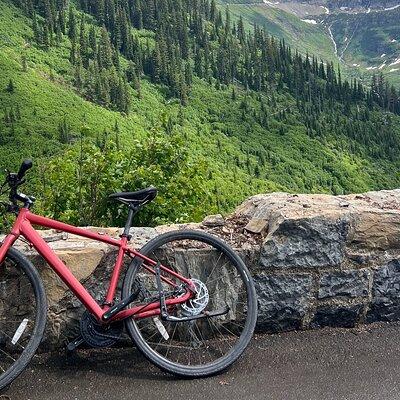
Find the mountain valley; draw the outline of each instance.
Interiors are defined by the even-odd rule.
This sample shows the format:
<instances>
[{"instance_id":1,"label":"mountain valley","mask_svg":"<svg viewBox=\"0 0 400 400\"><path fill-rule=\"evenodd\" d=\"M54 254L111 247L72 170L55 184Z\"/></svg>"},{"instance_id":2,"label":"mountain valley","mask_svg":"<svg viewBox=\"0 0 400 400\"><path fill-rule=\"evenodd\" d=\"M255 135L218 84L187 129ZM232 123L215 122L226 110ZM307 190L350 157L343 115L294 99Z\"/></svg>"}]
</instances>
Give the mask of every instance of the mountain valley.
<instances>
[{"instance_id":1,"label":"mountain valley","mask_svg":"<svg viewBox=\"0 0 400 400\"><path fill-rule=\"evenodd\" d=\"M372 75L382 73L392 82L400 88L400 2L396 0L392 1L350 0L335 1L331 0L285 1L265 1L261 2L247 1L229 2L229 7L235 15L245 15L250 24L257 24L264 27L274 35L284 39L292 46L297 48L303 55L307 51L317 55L326 60L330 60L340 64L348 77L360 78L365 84L369 84Z\"/></svg>"}]
</instances>

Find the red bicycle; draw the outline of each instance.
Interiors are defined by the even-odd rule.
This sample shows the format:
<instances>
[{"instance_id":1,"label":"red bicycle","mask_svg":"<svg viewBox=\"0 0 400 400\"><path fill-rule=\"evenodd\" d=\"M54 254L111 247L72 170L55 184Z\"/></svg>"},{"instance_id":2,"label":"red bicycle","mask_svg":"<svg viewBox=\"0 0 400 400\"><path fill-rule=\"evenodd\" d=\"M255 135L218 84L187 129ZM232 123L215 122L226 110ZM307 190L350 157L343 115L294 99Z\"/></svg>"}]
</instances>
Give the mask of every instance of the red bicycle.
<instances>
[{"instance_id":1,"label":"red bicycle","mask_svg":"<svg viewBox=\"0 0 400 400\"><path fill-rule=\"evenodd\" d=\"M35 201L34 197L18 193L18 187L24 183L24 175L32 166L32 162L28 159L22 163L18 173L8 173L1 191L9 190L9 200L6 204L7 211L16 215L15 224L0 246L0 388L7 386L23 371L35 353L43 337L46 322L47 304L43 283L36 269L26 257L11 247L21 235L31 244L86 308L80 323L80 336L67 346L71 351L83 343L93 347L109 347L117 341L125 328L138 349L152 362L163 370L179 376L190 377L203 377L218 373L228 367L243 353L253 334L257 315L257 303L255 289L249 273L241 258L225 243L218 238L202 232L185 230L166 233L157 237L144 246L140 252L128 246L133 217L141 207L155 198L157 194L156 188L112 194L110 198L121 202L128 207L128 216L124 230L119 240L36 215L30 211ZM31 225L55 229L112 245L119 249L106 296L100 305L76 278ZM123 265L127 267L121 290L117 290Z\"/></svg>"}]
</instances>

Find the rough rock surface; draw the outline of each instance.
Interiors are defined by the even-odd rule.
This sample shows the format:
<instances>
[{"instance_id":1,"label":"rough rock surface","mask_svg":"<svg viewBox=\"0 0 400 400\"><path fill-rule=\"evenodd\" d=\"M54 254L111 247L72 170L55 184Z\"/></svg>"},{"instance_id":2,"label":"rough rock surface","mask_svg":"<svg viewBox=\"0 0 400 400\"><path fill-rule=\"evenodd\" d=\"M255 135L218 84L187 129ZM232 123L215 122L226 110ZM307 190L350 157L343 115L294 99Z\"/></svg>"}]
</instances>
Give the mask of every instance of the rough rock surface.
<instances>
[{"instance_id":1,"label":"rough rock surface","mask_svg":"<svg viewBox=\"0 0 400 400\"><path fill-rule=\"evenodd\" d=\"M312 292L312 276L302 274L284 275L269 275L262 273L254 276L256 288L259 298L259 309L258 330L266 329L276 331L288 330L301 328L303 319L308 313L310 306L310 300Z\"/></svg>"},{"instance_id":2,"label":"rough rock surface","mask_svg":"<svg viewBox=\"0 0 400 400\"><path fill-rule=\"evenodd\" d=\"M372 289L372 301L367 316L368 321L376 321L378 320L391 321L400 319L400 298L399 294L400 290L400 258L391 261L386 265L375 271Z\"/></svg>"},{"instance_id":3,"label":"rough rock surface","mask_svg":"<svg viewBox=\"0 0 400 400\"><path fill-rule=\"evenodd\" d=\"M313 328L328 326L352 326L356 324L381 320L390 321L400 320L400 189L345 196L315 195L295 195L280 193L254 196L239 206L235 213L235 217L268 221L268 230L261 241L259 264L251 265L259 296L259 327L265 330L287 329L291 327ZM301 274L303 281L307 276L313 282L298 302L298 296L303 287L300 283L295 284L296 290L291 289L290 281ZM281 286L287 288L287 300L282 300ZM271 297L270 279L274 282L274 293ZM302 320L293 325L293 314Z\"/></svg>"},{"instance_id":4,"label":"rough rock surface","mask_svg":"<svg viewBox=\"0 0 400 400\"><path fill-rule=\"evenodd\" d=\"M338 218L333 220L317 217L294 219L288 219L283 221L272 230L268 234L267 238L262 247L260 262L262 267L269 268L314 268L335 267L340 265L344 258L344 245L348 230L348 221Z\"/></svg>"},{"instance_id":5,"label":"rough rock surface","mask_svg":"<svg viewBox=\"0 0 400 400\"><path fill-rule=\"evenodd\" d=\"M332 298L340 296L353 298L362 297L367 297L369 292L369 284L370 270L350 270L348 271L340 271L323 273L319 281L318 299Z\"/></svg>"},{"instance_id":6,"label":"rough rock surface","mask_svg":"<svg viewBox=\"0 0 400 400\"><path fill-rule=\"evenodd\" d=\"M400 189L345 196L315 195L295 195L284 193L263 194L252 197L239 206L235 212L224 219L219 215L206 218L203 223L132 229L132 245L138 248L157 235L170 230L187 228L207 231L220 237L230 243L238 252L248 266L254 278L259 300L258 331L276 331L334 326L352 326L356 324L382 320L387 321L400 320ZM52 231L43 231L42 235L71 270L100 301L104 298L115 257L115 248L71 235L65 235ZM80 304L66 289L62 282L26 244L18 241L18 247L37 264L44 279L49 301L49 321L46 339L49 345L61 342L73 335L83 310ZM121 231L117 228L103 229L90 228L117 237ZM189 257L196 257L197 252L194 248Z\"/></svg>"}]
</instances>

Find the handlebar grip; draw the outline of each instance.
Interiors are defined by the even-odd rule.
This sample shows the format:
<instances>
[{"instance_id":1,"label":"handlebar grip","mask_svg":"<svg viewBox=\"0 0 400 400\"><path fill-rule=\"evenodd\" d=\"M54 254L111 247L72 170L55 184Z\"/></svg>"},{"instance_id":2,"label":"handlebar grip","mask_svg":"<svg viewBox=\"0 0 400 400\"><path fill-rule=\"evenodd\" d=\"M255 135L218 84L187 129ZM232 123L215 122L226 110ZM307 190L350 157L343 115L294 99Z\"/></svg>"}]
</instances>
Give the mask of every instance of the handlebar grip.
<instances>
[{"instance_id":1,"label":"handlebar grip","mask_svg":"<svg viewBox=\"0 0 400 400\"><path fill-rule=\"evenodd\" d=\"M18 172L17 177L20 181L22 179L27 171L32 168L33 164L32 160L28 159L26 160L24 160Z\"/></svg>"}]
</instances>

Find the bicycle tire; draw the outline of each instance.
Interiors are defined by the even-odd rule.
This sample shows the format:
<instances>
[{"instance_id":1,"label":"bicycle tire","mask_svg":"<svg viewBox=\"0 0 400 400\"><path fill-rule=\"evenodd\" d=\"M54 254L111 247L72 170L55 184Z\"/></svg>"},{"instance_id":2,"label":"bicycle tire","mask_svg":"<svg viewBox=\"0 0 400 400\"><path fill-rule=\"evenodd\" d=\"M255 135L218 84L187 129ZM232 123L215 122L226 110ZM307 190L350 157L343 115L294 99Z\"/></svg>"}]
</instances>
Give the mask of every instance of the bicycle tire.
<instances>
[{"instance_id":1,"label":"bicycle tire","mask_svg":"<svg viewBox=\"0 0 400 400\"><path fill-rule=\"evenodd\" d=\"M35 324L28 343L15 362L5 371L0 376L0 390L2 390L8 386L22 373L29 363L36 352L40 344L44 334L47 316L47 300L43 283L38 272L32 263L21 253L17 250L13 248L9 249L3 262L0 266L0 274L2 273L1 268L8 259L17 265L25 275L32 287L34 296L36 301L35 320Z\"/></svg>"},{"instance_id":2,"label":"bicycle tire","mask_svg":"<svg viewBox=\"0 0 400 400\"><path fill-rule=\"evenodd\" d=\"M163 234L153 239L141 249L141 254L148 256L156 249L174 240L198 240L221 250L228 259L233 262L246 287L247 295L247 312L244 330L241 334L238 342L233 349L226 355L211 363L203 365L184 365L168 360L153 349L146 341L139 329L137 323L134 318L127 319L125 323L127 331L133 341L137 347L148 360L157 366L162 370L177 376L189 378L198 378L205 377L217 374L225 370L233 364L241 355L249 343L253 334L257 317L257 300L254 285L248 270L241 258L226 243L212 235L197 231L184 230L180 231L175 231ZM123 285L123 298L127 297L132 291L141 261L134 259L127 271Z\"/></svg>"}]
</instances>

